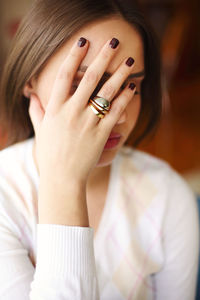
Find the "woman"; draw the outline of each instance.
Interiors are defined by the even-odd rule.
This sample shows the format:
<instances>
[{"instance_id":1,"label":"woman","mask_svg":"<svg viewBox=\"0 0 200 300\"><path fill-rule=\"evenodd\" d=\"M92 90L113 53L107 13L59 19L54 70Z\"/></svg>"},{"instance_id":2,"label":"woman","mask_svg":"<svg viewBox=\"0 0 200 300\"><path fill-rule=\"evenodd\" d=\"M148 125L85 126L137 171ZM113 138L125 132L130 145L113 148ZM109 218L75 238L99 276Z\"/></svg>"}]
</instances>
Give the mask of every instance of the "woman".
<instances>
[{"instance_id":1,"label":"woman","mask_svg":"<svg viewBox=\"0 0 200 300\"><path fill-rule=\"evenodd\" d=\"M1 152L0 159L1 172L0 193L1 212L0 229L1 253L0 257L1 271L0 296L4 300L17 299L107 299L111 300L126 299L193 299L195 292L198 250L198 227L196 207L193 195L181 178L164 162L124 145L137 145L155 126L160 114L160 84L159 61L153 37L136 4L123 1L80 1L48 0L35 1L32 8L21 24L6 64L1 86L1 125L7 132L8 147Z\"/></svg>"}]
</instances>

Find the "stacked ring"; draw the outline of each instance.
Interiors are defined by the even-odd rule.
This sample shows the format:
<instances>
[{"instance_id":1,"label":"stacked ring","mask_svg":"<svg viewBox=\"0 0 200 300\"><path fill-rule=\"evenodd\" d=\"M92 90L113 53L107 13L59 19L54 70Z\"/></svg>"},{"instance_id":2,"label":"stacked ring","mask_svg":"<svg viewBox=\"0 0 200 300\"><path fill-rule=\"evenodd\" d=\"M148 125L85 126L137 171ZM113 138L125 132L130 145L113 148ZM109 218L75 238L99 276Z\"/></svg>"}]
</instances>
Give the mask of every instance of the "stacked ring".
<instances>
[{"instance_id":1,"label":"stacked ring","mask_svg":"<svg viewBox=\"0 0 200 300\"><path fill-rule=\"evenodd\" d=\"M100 118L104 118L107 113L109 112L110 108L110 102L107 100L101 97L97 96L95 97L93 98L95 99L90 99L89 101L89 105L94 113Z\"/></svg>"},{"instance_id":2,"label":"stacked ring","mask_svg":"<svg viewBox=\"0 0 200 300\"><path fill-rule=\"evenodd\" d=\"M89 100L89 105L92 110L98 117L102 119L102 117L103 119L105 115L97 110L91 102Z\"/></svg>"}]
</instances>

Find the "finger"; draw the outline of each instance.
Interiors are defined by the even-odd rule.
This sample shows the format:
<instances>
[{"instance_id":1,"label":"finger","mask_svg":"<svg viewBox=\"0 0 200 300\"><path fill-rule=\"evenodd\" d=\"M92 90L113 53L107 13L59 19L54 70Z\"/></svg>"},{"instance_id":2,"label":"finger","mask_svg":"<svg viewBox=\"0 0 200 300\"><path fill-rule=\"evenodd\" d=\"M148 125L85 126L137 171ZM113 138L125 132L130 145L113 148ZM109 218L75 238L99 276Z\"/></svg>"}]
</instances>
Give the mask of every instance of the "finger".
<instances>
[{"instance_id":1,"label":"finger","mask_svg":"<svg viewBox=\"0 0 200 300\"><path fill-rule=\"evenodd\" d=\"M133 100L134 102L134 96L136 89L136 87L134 83L130 83L123 91L112 103L111 108L109 112L102 121L102 122L99 123L99 126L105 128L102 130L109 130L113 128L117 122L127 106L129 102Z\"/></svg>"},{"instance_id":2,"label":"finger","mask_svg":"<svg viewBox=\"0 0 200 300\"><path fill-rule=\"evenodd\" d=\"M35 94L31 94L30 98L29 113L34 129L36 135L37 133L44 116L45 112L40 103L40 101L36 95Z\"/></svg>"},{"instance_id":3,"label":"finger","mask_svg":"<svg viewBox=\"0 0 200 300\"><path fill-rule=\"evenodd\" d=\"M131 57L128 58L123 61L123 62L116 71L111 77L111 78L107 80L105 84L103 86L98 93L98 96L102 97L110 101L114 98L123 84L124 82L130 74L133 69L134 65L134 59Z\"/></svg>"},{"instance_id":4,"label":"finger","mask_svg":"<svg viewBox=\"0 0 200 300\"><path fill-rule=\"evenodd\" d=\"M95 109L88 104L88 105L85 111L85 116L87 117L85 117L88 127L90 127L94 128L94 126L98 124L100 122L101 122L102 119L98 117L97 112L97 110L95 113Z\"/></svg>"},{"instance_id":5,"label":"finger","mask_svg":"<svg viewBox=\"0 0 200 300\"><path fill-rule=\"evenodd\" d=\"M104 124L102 125L103 127L105 123L104 118L107 118L105 119L108 125L106 125L108 128L108 132L110 127L111 129L118 122L126 107L129 102L133 99L136 89L136 87L134 83L130 83L120 95L115 99L111 105L111 108L109 112L105 115L103 119L100 118L95 114L93 109L88 105L87 110L86 108L87 120L87 125L93 127L99 123ZM101 111L98 108L97 111Z\"/></svg>"},{"instance_id":6,"label":"finger","mask_svg":"<svg viewBox=\"0 0 200 300\"><path fill-rule=\"evenodd\" d=\"M115 38L113 38L110 42L110 40L106 42L106 43L103 47L98 55L92 63L87 69L73 97L75 102L76 100L78 104L78 106L81 109L86 106L87 103L89 98L95 89L97 85L107 68L115 54L118 48L119 41Z\"/></svg>"},{"instance_id":7,"label":"finger","mask_svg":"<svg viewBox=\"0 0 200 300\"><path fill-rule=\"evenodd\" d=\"M55 109L55 111L66 101L69 96L73 79L82 60L86 54L88 49L89 43L85 38L81 37L78 41L75 42L68 55L59 69L53 87L50 99L47 108L49 111L50 109L52 113Z\"/></svg>"}]
</instances>

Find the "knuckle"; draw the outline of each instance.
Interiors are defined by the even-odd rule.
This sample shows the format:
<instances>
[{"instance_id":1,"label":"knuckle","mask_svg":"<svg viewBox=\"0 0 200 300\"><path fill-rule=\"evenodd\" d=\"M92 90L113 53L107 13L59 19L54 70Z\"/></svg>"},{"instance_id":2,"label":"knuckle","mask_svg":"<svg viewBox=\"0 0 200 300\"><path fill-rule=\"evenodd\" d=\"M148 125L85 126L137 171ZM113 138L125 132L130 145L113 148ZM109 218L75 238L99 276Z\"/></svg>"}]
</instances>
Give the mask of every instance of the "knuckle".
<instances>
[{"instance_id":1,"label":"knuckle","mask_svg":"<svg viewBox=\"0 0 200 300\"><path fill-rule=\"evenodd\" d=\"M98 74L93 70L88 70L87 72L86 70L85 76L85 80L88 82L94 83L98 81Z\"/></svg>"},{"instance_id":2,"label":"knuckle","mask_svg":"<svg viewBox=\"0 0 200 300\"><path fill-rule=\"evenodd\" d=\"M103 60L108 60L109 59L111 55L109 50L107 49L103 49L101 55Z\"/></svg>"},{"instance_id":3,"label":"knuckle","mask_svg":"<svg viewBox=\"0 0 200 300\"><path fill-rule=\"evenodd\" d=\"M121 78L125 78L129 75L128 74L127 70L124 70L124 66L118 70L118 76Z\"/></svg>"},{"instance_id":4,"label":"knuckle","mask_svg":"<svg viewBox=\"0 0 200 300\"><path fill-rule=\"evenodd\" d=\"M76 52L77 51L72 51L70 54L71 59L78 59L80 57L80 53Z\"/></svg>"},{"instance_id":5,"label":"knuckle","mask_svg":"<svg viewBox=\"0 0 200 300\"><path fill-rule=\"evenodd\" d=\"M123 100L125 106L127 104L131 97L130 93L128 92L130 91L126 91L127 92L124 92L123 96Z\"/></svg>"},{"instance_id":6,"label":"knuckle","mask_svg":"<svg viewBox=\"0 0 200 300\"><path fill-rule=\"evenodd\" d=\"M114 96L116 92L115 88L110 84L108 83L104 85L102 92L103 95L102 96L109 100L110 98L111 100Z\"/></svg>"},{"instance_id":7,"label":"knuckle","mask_svg":"<svg viewBox=\"0 0 200 300\"><path fill-rule=\"evenodd\" d=\"M113 113L119 115L121 115L122 111L123 113L124 107L123 106L118 104L118 105L113 106Z\"/></svg>"},{"instance_id":8,"label":"knuckle","mask_svg":"<svg viewBox=\"0 0 200 300\"><path fill-rule=\"evenodd\" d=\"M73 78L72 73L72 72L68 70L66 66L63 66L60 71L58 75L58 79L72 80L72 76Z\"/></svg>"}]
</instances>

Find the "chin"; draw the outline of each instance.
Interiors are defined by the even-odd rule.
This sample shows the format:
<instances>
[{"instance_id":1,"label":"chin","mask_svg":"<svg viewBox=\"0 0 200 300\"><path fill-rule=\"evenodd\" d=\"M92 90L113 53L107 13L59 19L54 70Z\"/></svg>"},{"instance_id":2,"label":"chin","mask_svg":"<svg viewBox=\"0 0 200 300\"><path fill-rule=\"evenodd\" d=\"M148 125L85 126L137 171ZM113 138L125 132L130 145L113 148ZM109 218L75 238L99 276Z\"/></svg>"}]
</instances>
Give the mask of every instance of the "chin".
<instances>
[{"instance_id":1,"label":"chin","mask_svg":"<svg viewBox=\"0 0 200 300\"><path fill-rule=\"evenodd\" d=\"M120 148L116 149L108 150L105 150L103 151L99 160L96 166L97 167L105 167L111 165L112 162Z\"/></svg>"}]
</instances>

